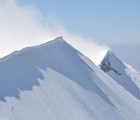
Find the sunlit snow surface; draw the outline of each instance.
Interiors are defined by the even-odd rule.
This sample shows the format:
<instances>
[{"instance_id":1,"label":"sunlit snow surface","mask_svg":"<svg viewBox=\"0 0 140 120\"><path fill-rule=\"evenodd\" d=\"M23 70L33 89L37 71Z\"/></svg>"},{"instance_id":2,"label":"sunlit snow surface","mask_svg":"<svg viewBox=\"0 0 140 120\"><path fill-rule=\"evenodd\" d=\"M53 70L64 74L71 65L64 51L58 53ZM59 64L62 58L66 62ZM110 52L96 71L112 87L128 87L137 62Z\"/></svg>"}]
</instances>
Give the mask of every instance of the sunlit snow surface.
<instances>
[{"instance_id":1,"label":"sunlit snow surface","mask_svg":"<svg viewBox=\"0 0 140 120\"><path fill-rule=\"evenodd\" d=\"M115 81L98 68L86 57L73 48L68 44L60 37L53 41L37 46L23 49L23 50L14 53L0 60L0 120L65 120L140 120L140 101L134 97L122 87Z\"/></svg>"},{"instance_id":2,"label":"sunlit snow surface","mask_svg":"<svg viewBox=\"0 0 140 120\"><path fill-rule=\"evenodd\" d=\"M138 99L140 100L140 73L135 70L129 65L125 64L116 57L115 54L114 54L110 51L108 51L101 63L100 66L101 69L105 72L111 77L119 84L124 88Z\"/></svg>"}]
</instances>

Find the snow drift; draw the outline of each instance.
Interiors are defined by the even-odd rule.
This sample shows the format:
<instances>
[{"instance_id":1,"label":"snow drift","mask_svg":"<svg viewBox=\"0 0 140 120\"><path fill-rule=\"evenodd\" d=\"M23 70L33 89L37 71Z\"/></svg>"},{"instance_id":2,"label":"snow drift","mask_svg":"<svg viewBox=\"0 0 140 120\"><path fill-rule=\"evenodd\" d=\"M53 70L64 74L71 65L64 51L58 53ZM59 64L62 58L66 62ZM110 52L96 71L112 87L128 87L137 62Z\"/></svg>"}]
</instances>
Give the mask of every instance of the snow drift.
<instances>
[{"instance_id":1,"label":"snow drift","mask_svg":"<svg viewBox=\"0 0 140 120\"><path fill-rule=\"evenodd\" d=\"M59 37L54 40L50 42L40 45L23 49L23 50L15 52L9 55L4 58L0 59L0 120L64 120L140 120L140 101L128 92L115 81L101 70L94 65L89 59L65 42L62 37Z\"/></svg>"}]
</instances>

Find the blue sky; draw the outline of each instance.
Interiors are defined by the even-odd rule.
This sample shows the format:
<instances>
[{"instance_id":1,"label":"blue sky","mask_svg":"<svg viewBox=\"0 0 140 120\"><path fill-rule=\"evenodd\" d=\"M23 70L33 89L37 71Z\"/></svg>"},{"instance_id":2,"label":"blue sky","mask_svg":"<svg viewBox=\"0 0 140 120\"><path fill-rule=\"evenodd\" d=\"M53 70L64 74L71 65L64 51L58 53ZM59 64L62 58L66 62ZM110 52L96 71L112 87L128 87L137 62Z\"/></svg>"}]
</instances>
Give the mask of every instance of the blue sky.
<instances>
[{"instance_id":1,"label":"blue sky","mask_svg":"<svg viewBox=\"0 0 140 120\"><path fill-rule=\"evenodd\" d=\"M46 42L55 38L61 35L68 42L74 47L90 58L91 60L99 62L104 53L104 51L108 50L108 45L115 54L120 57L123 61L131 65L140 70L139 54L140 48L140 11L140 0L78 0L0 0L0 57L2 57L12 52L12 51L19 50L25 47L35 45Z\"/></svg>"},{"instance_id":2,"label":"blue sky","mask_svg":"<svg viewBox=\"0 0 140 120\"><path fill-rule=\"evenodd\" d=\"M138 0L18 0L18 3L23 6L33 5L35 7L40 11L44 18L51 14L53 15L53 17L64 24L64 26L72 32L77 33L85 37L90 37L99 42L103 42L108 44L133 43L140 43L140 12L140 1Z\"/></svg>"}]
</instances>

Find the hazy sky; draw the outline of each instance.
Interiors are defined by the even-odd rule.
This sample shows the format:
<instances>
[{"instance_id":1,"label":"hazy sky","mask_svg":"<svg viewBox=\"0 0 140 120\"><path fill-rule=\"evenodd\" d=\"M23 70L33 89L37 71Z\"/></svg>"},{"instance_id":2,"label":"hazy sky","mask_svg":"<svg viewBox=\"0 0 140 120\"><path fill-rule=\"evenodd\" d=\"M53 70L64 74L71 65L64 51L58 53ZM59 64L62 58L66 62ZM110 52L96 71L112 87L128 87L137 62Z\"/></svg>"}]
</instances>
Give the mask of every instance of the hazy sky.
<instances>
[{"instance_id":1,"label":"hazy sky","mask_svg":"<svg viewBox=\"0 0 140 120\"><path fill-rule=\"evenodd\" d=\"M19 5L31 5L35 6L40 10L44 17L50 15L50 14L65 25L65 27L69 29L71 31L80 34L85 37L90 37L99 42L112 43L140 43L140 0L18 0Z\"/></svg>"},{"instance_id":2,"label":"hazy sky","mask_svg":"<svg viewBox=\"0 0 140 120\"><path fill-rule=\"evenodd\" d=\"M54 8L54 12L51 12L51 10L45 10L47 6L51 6L49 2L42 1L40 0L39 2L35 1L34 2L29 0L23 4L22 2L21 4L21 0L0 0L0 52L0 57L2 57L16 50L26 47L40 44L56 38L56 37L61 36L74 47L90 58L95 64L99 63L103 56L108 48L102 43L98 43L94 41L94 38L90 37L89 38L85 37L80 32L80 30L78 33L72 30L69 29L71 28L65 26L65 21L61 21L54 14L56 10ZM41 2L42 6L36 6L40 4ZM53 4L57 5L57 3L53 2ZM61 6L55 6L58 8ZM45 9L42 11L43 7ZM63 9L60 11L64 11ZM76 27L74 24L73 27L75 26Z\"/></svg>"},{"instance_id":3,"label":"hazy sky","mask_svg":"<svg viewBox=\"0 0 140 120\"><path fill-rule=\"evenodd\" d=\"M123 50L125 55L120 55L121 51L116 50L120 48L113 45L117 46L122 45L125 47L127 43L129 45L134 44L140 44L140 0L0 0L0 58L16 50L29 46L35 45L46 42L55 38L59 36L63 36L65 40L71 44L77 49L90 58L94 63L98 64L107 50L109 49L108 45L112 46L117 54L121 56L127 56L127 60L125 59L126 57L121 57L123 61L127 61L130 64L136 66L140 64L137 53L140 49L138 46L136 50L133 46L134 51L129 54L130 49ZM137 62L132 62L128 59L134 57L135 54L135 59L137 59Z\"/></svg>"}]
</instances>

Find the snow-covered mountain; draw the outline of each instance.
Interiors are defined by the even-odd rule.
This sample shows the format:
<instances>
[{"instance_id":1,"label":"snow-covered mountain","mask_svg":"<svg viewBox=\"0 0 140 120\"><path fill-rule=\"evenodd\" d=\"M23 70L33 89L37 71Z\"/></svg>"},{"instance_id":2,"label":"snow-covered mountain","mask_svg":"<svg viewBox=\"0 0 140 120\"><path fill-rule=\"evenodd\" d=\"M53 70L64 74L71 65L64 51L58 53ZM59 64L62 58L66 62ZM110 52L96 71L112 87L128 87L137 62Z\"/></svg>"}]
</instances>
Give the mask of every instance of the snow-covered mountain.
<instances>
[{"instance_id":1,"label":"snow-covered mountain","mask_svg":"<svg viewBox=\"0 0 140 120\"><path fill-rule=\"evenodd\" d=\"M110 77L92 63L89 59L65 42L61 36L52 41L44 44L32 47L26 48L20 51L15 52L9 55L4 58L0 59L0 120L65 120L140 120L140 101L137 99Z\"/></svg>"},{"instance_id":2,"label":"snow-covered mountain","mask_svg":"<svg viewBox=\"0 0 140 120\"><path fill-rule=\"evenodd\" d=\"M100 68L105 72L111 77L119 84L134 96L138 99L140 100L140 73L138 72L130 66L126 64L125 64L118 58L109 50L102 61L100 65Z\"/></svg>"}]
</instances>

